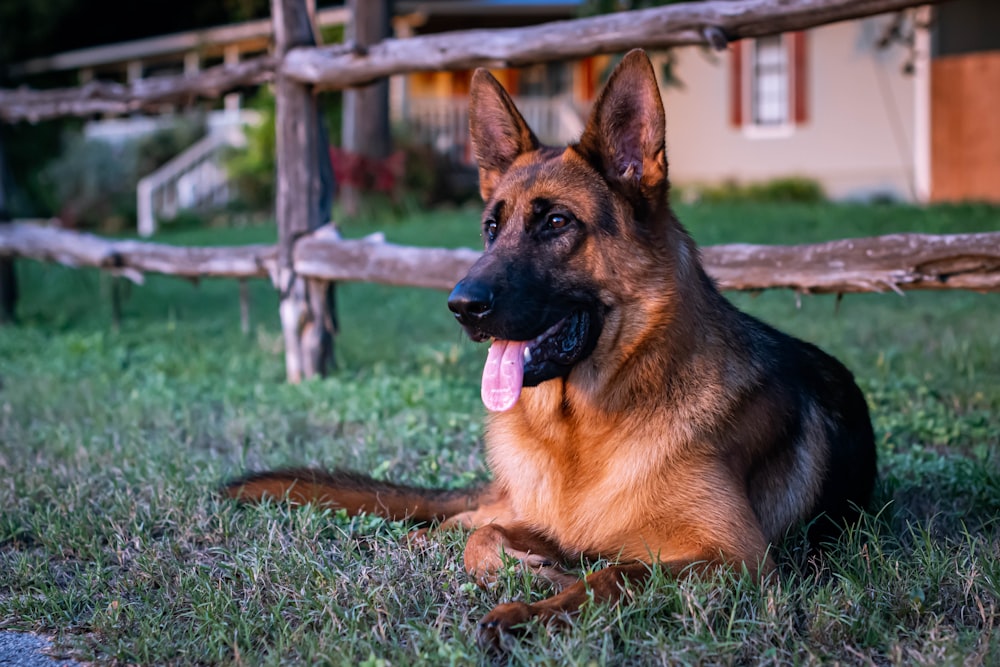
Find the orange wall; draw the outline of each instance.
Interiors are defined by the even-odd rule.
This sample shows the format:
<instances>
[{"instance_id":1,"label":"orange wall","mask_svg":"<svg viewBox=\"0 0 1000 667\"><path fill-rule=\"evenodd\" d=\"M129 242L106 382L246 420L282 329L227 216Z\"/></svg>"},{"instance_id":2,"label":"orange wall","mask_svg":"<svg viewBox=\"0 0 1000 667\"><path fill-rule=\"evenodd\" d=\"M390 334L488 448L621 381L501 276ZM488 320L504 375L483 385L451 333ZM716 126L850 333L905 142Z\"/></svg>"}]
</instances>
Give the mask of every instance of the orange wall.
<instances>
[{"instance_id":1,"label":"orange wall","mask_svg":"<svg viewBox=\"0 0 1000 667\"><path fill-rule=\"evenodd\" d=\"M409 95L416 97L464 97L468 95L472 70L451 72L422 72L409 75L408 82ZM607 57L595 57L573 63L573 96L579 102L592 102L596 90L600 89L600 77L607 61ZM513 95L519 94L519 73L516 68L490 70L500 83Z\"/></svg>"},{"instance_id":2,"label":"orange wall","mask_svg":"<svg viewBox=\"0 0 1000 667\"><path fill-rule=\"evenodd\" d=\"M931 198L935 201L977 200L1000 203L1000 50L939 58L933 61L931 67Z\"/></svg>"}]
</instances>

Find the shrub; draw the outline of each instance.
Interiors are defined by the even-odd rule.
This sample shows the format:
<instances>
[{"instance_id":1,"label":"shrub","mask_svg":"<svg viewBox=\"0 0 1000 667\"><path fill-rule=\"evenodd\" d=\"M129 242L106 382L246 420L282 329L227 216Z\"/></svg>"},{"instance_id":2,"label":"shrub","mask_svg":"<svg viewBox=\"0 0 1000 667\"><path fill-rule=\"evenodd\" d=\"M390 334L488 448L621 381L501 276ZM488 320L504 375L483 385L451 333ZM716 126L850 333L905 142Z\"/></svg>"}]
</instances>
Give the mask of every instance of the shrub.
<instances>
[{"instance_id":1,"label":"shrub","mask_svg":"<svg viewBox=\"0 0 1000 667\"><path fill-rule=\"evenodd\" d=\"M784 177L761 182L743 184L730 180L714 186L706 186L698 189L695 199L708 203L743 202L770 203L816 203L826 201L826 196L820 184L812 179L801 177Z\"/></svg>"},{"instance_id":2,"label":"shrub","mask_svg":"<svg viewBox=\"0 0 1000 667\"><path fill-rule=\"evenodd\" d=\"M80 131L64 135L62 155L46 163L39 176L50 208L69 227L98 229L112 234L133 226L136 216L136 187L140 178L160 167L204 135L204 123L199 119L186 118L169 127L141 138L116 144L97 139L87 139Z\"/></svg>"},{"instance_id":3,"label":"shrub","mask_svg":"<svg viewBox=\"0 0 1000 667\"><path fill-rule=\"evenodd\" d=\"M64 141L64 153L44 166L40 178L51 200L51 207L66 226L96 228L106 231L116 231L124 228L126 219L135 219L136 152L134 144L128 143L116 146L100 140L88 140L81 134L73 134Z\"/></svg>"},{"instance_id":4,"label":"shrub","mask_svg":"<svg viewBox=\"0 0 1000 667\"><path fill-rule=\"evenodd\" d=\"M418 206L427 207L443 204L463 204L469 201L478 199L478 172L475 167L457 164L431 147L404 137L397 137L396 145L405 155L405 169L402 185L405 197L414 200Z\"/></svg>"},{"instance_id":5,"label":"shrub","mask_svg":"<svg viewBox=\"0 0 1000 667\"><path fill-rule=\"evenodd\" d=\"M275 110L273 95L267 87L263 87L248 101L247 106L261 113L261 122L255 126L245 127L247 143L244 148L229 151L224 161L228 173L235 183L238 200L249 210L268 213L273 212L277 163L276 152Z\"/></svg>"}]
</instances>

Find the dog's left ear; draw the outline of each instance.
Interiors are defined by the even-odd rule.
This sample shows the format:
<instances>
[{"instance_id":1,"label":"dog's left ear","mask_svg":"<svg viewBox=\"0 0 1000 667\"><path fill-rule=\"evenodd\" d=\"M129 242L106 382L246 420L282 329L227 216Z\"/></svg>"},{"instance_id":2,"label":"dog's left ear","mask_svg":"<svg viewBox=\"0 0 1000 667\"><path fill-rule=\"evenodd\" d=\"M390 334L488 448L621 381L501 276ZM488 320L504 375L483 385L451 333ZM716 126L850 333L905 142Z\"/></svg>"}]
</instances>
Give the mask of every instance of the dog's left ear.
<instances>
[{"instance_id":1,"label":"dog's left ear","mask_svg":"<svg viewBox=\"0 0 1000 667\"><path fill-rule=\"evenodd\" d=\"M479 169L480 190L483 201L489 200L499 180L519 155L539 148L539 142L523 118L509 95L500 84L487 70L480 68L474 73L470 87L470 106L469 110L470 138Z\"/></svg>"},{"instance_id":2,"label":"dog's left ear","mask_svg":"<svg viewBox=\"0 0 1000 667\"><path fill-rule=\"evenodd\" d=\"M665 120L662 100L652 65L644 51L636 49L629 52L615 69L597 101L577 148L610 182L621 184L628 192L637 190L650 200L664 196L667 183L667 164L665 150Z\"/></svg>"}]
</instances>

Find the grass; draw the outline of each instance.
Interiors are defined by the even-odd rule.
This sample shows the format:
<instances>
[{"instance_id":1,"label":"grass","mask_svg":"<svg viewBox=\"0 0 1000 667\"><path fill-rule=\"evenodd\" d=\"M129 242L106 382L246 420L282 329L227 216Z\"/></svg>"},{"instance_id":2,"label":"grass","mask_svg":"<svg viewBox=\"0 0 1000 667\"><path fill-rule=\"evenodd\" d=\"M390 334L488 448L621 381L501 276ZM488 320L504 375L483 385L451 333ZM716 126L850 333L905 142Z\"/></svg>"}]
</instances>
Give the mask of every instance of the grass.
<instances>
[{"instance_id":1,"label":"grass","mask_svg":"<svg viewBox=\"0 0 1000 667\"><path fill-rule=\"evenodd\" d=\"M294 512L275 505L241 509L212 495L218 482L243 470L288 465L345 466L419 484L457 486L488 476L481 457L478 376L485 350L462 339L438 292L362 285L340 287L339 372L328 380L285 386L274 293L263 283L252 284L252 334L240 334L236 284L224 281L187 282L152 276L125 303L121 332L110 331L109 279L92 272L20 262L21 324L0 331L0 628L47 632L82 660L138 664L472 664L496 661L475 647L475 621L501 600L545 595L544 587L512 571L488 592L471 585L460 568L463 535L443 536L420 548L400 545L405 525L308 508ZM550 633L537 629L512 647L506 661L521 664L999 664L1000 585L1000 296L953 292L847 296L838 308L833 298L773 293L732 296L742 307L835 353L854 370L871 403L879 446L881 477L877 510L824 556L806 553L795 535L781 547L782 577L766 587L736 573L677 581L658 574L629 606L590 606L570 628ZM701 242L803 242L897 231L1000 230L1000 211L986 207L718 206L682 208L680 214ZM475 211L433 212L385 227L391 241L429 245L476 245ZM162 240L177 243L252 243L273 238L272 228L164 233Z\"/></svg>"}]
</instances>

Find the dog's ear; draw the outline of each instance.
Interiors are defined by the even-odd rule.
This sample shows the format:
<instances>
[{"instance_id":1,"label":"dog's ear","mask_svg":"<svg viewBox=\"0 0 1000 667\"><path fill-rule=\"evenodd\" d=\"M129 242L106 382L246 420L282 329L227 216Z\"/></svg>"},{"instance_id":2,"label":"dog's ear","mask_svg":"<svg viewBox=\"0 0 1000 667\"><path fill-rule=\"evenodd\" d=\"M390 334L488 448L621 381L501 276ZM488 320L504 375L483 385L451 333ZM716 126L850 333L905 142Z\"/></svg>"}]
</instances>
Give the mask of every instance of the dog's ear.
<instances>
[{"instance_id":1,"label":"dog's ear","mask_svg":"<svg viewBox=\"0 0 1000 667\"><path fill-rule=\"evenodd\" d=\"M487 70L480 68L473 75L470 91L471 98L469 116L471 141L479 169L480 191L484 202L490 198L501 176L520 154L538 149L539 142L502 86Z\"/></svg>"},{"instance_id":2,"label":"dog's ear","mask_svg":"<svg viewBox=\"0 0 1000 667\"><path fill-rule=\"evenodd\" d=\"M597 101L577 148L610 182L621 184L629 192L637 190L649 199L663 197L667 181L667 163L665 151L665 120L662 99L651 62L642 50L636 49L629 52L615 69Z\"/></svg>"}]
</instances>

